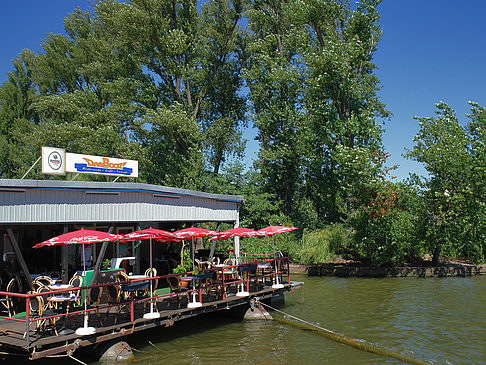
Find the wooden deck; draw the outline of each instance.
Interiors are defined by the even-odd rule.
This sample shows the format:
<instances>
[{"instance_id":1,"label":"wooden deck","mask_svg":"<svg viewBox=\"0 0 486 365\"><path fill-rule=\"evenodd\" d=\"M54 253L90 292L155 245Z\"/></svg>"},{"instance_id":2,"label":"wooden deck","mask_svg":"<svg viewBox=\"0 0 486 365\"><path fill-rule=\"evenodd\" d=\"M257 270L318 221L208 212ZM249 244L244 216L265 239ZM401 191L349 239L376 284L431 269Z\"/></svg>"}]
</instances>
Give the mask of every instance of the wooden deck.
<instances>
[{"instance_id":1,"label":"wooden deck","mask_svg":"<svg viewBox=\"0 0 486 365\"><path fill-rule=\"evenodd\" d=\"M236 296L239 289L237 284L227 286L225 293L221 286L216 290L200 291L202 306L195 308L187 308L188 300L192 301L192 294L188 296L186 292L175 292L157 295L154 301L155 311L159 313L161 317L154 319L143 318L144 314L150 311L150 297L137 298L133 297L125 299L117 303L103 303L96 307L89 307L89 326L96 328L96 333L88 336L75 335L74 330L83 326L84 314L81 307L65 315L52 310L43 314L42 324L37 327L37 322L30 318L29 330L27 335L25 317L20 317L0 320L0 353L28 353L31 359L37 359L58 354L72 354L80 347L91 346L97 343L122 337L141 331L160 326L168 327L178 321L212 312L231 309L237 307L248 308L251 300L255 298L262 300L268 300L275 296L279 296L291 289L291 285L286 280L283 288L277 289L272 288L272 280L264 281L255 280L249 284L249 296ZM55 321L50 321L48 317L54 315Z\"/></svg>"}]
</instances>

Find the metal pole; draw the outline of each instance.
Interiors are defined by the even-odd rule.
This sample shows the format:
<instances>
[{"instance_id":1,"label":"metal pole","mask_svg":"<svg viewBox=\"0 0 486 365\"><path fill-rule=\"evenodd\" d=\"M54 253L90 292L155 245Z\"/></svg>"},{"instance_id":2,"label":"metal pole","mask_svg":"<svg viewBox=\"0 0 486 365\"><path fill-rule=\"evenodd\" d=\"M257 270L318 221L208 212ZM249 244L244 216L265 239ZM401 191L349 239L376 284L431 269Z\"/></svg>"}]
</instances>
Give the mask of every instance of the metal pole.
<instances>
[{"instance_id":1,"label":"metal pole","mask_svg":"<svg viewBox=\"0 0 486 365\"><path fill-rule=\"evenodd\" d=\"M29 349L30 345L30 336L29 332L30 322L30 297L27 297L26 300L26 348Z\"/></svg>"},{"instance_id":2,"label":"metal pole","mask_svg":"<svg viewBox=\"0 0 486 365\"><path fill-rule=\"evenodd\" d=\"M69 266L68 257L69 249L68 245L62 245L62 271L62 275L61 273L62 279L63 284L67 284L69 280ZM68 225L66 224L63 229L63 234L68 233Z\"/></svg>"},{"instance_id":3,"label":"metal pole","mask_svg":"<svg viewBox=\"0 0 486 365\"><path fill-rule=\"evenodd\" d=\"M21 180L23 180L27 175L34 167L39 161L40 160L42 156L40 156L29 169L22 177Z\"/></svg>"}]
</instances>

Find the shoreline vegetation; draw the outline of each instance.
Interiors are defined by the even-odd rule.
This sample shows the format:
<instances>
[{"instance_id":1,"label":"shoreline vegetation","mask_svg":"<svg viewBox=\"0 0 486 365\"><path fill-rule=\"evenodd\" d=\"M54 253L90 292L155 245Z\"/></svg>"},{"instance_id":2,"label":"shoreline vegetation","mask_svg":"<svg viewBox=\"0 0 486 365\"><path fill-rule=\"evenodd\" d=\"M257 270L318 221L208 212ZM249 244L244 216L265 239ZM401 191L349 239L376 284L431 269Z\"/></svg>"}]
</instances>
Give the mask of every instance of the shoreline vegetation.
<instances>
[{"instance_id":1,"label":"shoreline vegetation","mask_svg":"<svg viewBox=\"0 0 486 365\"><path fill-rule=\"evenodd\" d=\"M326 276L349 277L375 278L388 277L467 277L481 275L486 275L486 264L474 264L459 262L444 262L436 266L432 266L430 262L424 261L423 263L405 266L389 267L377 267L367 266L358 262L333 262L311 265L290 264L290 272L293 274L306 274L309 276Z\"/></svg>"}]
</instances>

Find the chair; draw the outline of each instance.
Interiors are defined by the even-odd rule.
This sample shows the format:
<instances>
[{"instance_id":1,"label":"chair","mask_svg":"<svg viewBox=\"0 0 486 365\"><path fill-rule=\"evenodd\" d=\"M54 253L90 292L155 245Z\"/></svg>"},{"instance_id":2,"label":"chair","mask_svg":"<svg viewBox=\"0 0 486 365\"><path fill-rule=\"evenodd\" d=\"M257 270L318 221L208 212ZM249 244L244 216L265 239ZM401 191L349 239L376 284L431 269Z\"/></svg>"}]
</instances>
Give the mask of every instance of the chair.
<instances>
[{"instance_id":1,"label":"chair","mask_svg":"<svg viewBox=\"0 0 486 365\"><path fill-rule=\"evenodd\" d=\"M5 297L0 299L0 303L4 306L8 313L9 317L15 315L16 311L16 305L19 301L18 298L7 295ZM21 293L22 285L20 279L16 274L8 283L6 288L6 292L17 293Z\"/></svg>"},{"instance_id":2,"label":"chair","mask_svg":"<svg viewBox=\"0 0 486 365\"><path fill-rule=\"evenodd\" d=\"M43 322L44 324L45 320L41 321L41 320L35 320L36 318L41 318L44 310L44 302L42 297L40 296L34 296L36 297L31 297L29 301L29 320L32 322L29 322L29 332L30 330L30 326L34 319L36 326L36 331L40 329L39 328L43 327ZM26 293L29 294L35 294L35 292L34 291L30 291ZM25 338L27 333L28 332L25 332L23 337Z\"/></svg>"},{"instance_id":3,"label":"chair","mask_svg":"<svg viewBox=\"0 0 486 365\"><path fill-rule=\"evenodd\" d=\"M216 272L212 271L207 271L201 274L198 274L199 279L201 288L206 294L209 298L210 294L220 295L221 291L221 286L222 284L220 280L216 280Z\"/></svg>"},{"instance_id":4,"label":"chair","mask_svg":"<svg viewBox=\"0 0 486 365\"><path fill-rule=\"evenodd\" d=\"M55 281L61 278L61 273L57 271L51 271L49 272L48 272L47 276L51 278L54 282Z\"/></svg>"},{"instance_id":5,"label":"chair","mask_svg":"<svg viewBox=\"0 0 486 365\"><path fill-rule=\"evenodd\" d=\"M202 272L211 269L213 265L211 262L207 261L199 261L198 263L199 271Z\"/></svg>"},{"instance_id":6,"label":"chair","mask_svg":"<svg viewBox=\"0 0 486 365\"><path fill-rule=\"evenodd\" d=\"M51 297L50 289L44 286L40 286L35 292L35 293L43 295L37 296L41 301L40 302L42 306L42 313L38 314L40 315L49 316L57 314L54 309L54 305L50 302L49 302L48 298ZM57 336L56 325L56 320L58 320L54 317L47 320L44 320L38 325L43 329L45 328L45 323L48 321L52 327Z\"/></svg>"},{"instance_id":7,"label":"chair","mask_svg":"<svg viewBox=\"0 0 486 365\"><path fill-rule=\"evenodd\" d=\"M145 272L145 276L149 278L152 278L157 276L157 270L154 268L148 268ZM158 279L154 279L153 281L152 279L152 289L154 293L158 287ZM148 289L147 287L146 293L145 293L147 296L150 289L150 284Z\"/></svg>"},{"instance_id":8,"label":"chair","mask_svg":"<svg viewBox=\"0 0 486 365\"><path fill-rule=\"evenodd\" d=\"M54 280L48 276L37 276L33 281L33 285L35 283L38 287L39 285L48 286L54 284Z\"/></svg>"},{"instance_id":9,"label":"chair","mask_svg":"<svg viewBox=\"0 0 486 365\"><path fill-rule=\"evenodd\" d=\"M179 308L180 308L181 304L181 296L184 292L189 302L189 293L187 292L188 288L187 286L183 286L182 282L178 276L171 276L167 278L167 279L171 292L175 294L177 299Z\"/></svg>"},{"instance_id":10,"label":"chair","mask_svg":"<svg viewBox=\"0 0 486 365\"><path fill-rule=\"evenodd\" d=\"M75 289L77 288L77 290L72 290L71 292L75 294L77 298L75 302L74 301L75 306L81 306L81 302L82 298L80 294L81 294L81 292L80 288L82 287L83 281L82 277L76 274L70 279L69 284L70 285Z\"/></svg>"},{"instance_id":11,"label":"chair","mask_svg":"<svg viewBox=\"0 0 486 365\"><path fill-rule=\"evenodd\" d=\"M106 317L107 319L111 311L112 305L116 305L116 313L118 314L120 313L122 308L119 304L121 300L121 290L119 286L115 285L111 285L104 287L105 291L106 291L108 303L110 306L107 310L105 319ZM118 315L116 315L115 318L114 323L117 323Z\"/></svg>"},{"instance_id":12,"label":"chair","mask_svg":"<svg viewBox=\"0 0 486 365\"><path fill-rule=\"evenodd\" d=\"M87 296L88 305L92 308L96 308L96 314L99 320L100 320L100 316L99 307L102 294L103 291L101 287L93 287L88 289Z\"/></svg>"},{"instance_id":13,"label":"chair","mask_svg":"<svg viewBox=\"0 0 486 365\"><path fill-rule=\"evenodd\" d=\"M130 280L128 276L125 272L121 271L119 271L118 273L117 271L116 278L117 282L120 283L129 282ZM121 285L119 285L120 293L120 299L127 300L128 300L130 294L128 293L130 292L124 291L122 290Z\"/></svg>"},{"instance_id":14,"label":"chair","mask_svg":"<svg viewBox=\"0 0 486 365\"><path fill-rule=\"evenodd\" d=\"M52 292L50 290L50 289L44 286L40 286L35 292L39 294L42 294L41 297L46 307L49 306L48 298L52 295L50 294L46 294ZM45 294L43 294L44 292Z\"/></svg>"}]
</instances>

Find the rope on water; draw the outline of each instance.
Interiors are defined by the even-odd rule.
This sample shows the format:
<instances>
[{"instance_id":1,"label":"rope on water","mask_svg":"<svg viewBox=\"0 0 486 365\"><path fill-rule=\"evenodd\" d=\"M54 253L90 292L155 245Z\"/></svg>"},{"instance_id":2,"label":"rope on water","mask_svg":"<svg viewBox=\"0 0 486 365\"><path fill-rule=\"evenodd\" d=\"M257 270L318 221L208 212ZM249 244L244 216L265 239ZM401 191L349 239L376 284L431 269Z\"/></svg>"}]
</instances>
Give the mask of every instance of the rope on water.
<instances>
[{"instance_id":1,"label":"rope on water","mask_svg":"<svg viewBox=\"0 0 486 365\"><path fill-rule=\"evenodd\" d=\"M271 306L260 301L259 303L268 308L287 317L289 317L299 322L290 321L274 315L274 319L280 322L298 327L303 329L312 331L322 335L334 341L348 345L361 350L380 355L397 359L410 364L423 365L429 365L431 363L420 360L411 358L401 353L381 348L364 340L358 339L352 339L322 327L289 314L272 307Z\"/></svg>"},{"instance_id":2,"label":"rope on water","mask_svg":"<svg viewBox=\"0 0 486 365\"><path fill-rule=\"evenodd\" d=\"M131 350L139 353L146 353L146 351L139 350L131 346L130 345ZM149 342L150 344L150 341Z\"/></svg>"},{"instance_id":3,"label":"rope on water","mask_svg":"<svg viewBox=\"0 0 486 365\"><path fill-rule=\"evenodd\" d=\"M77 359L73 356L72 355L68 355L68 357L77 362L83 365L87 365L87 364L78 359Z\"/></svg>"},{"instance_id":4,"label":"rope on water","mask_svg":"<svg viewBox=\"0 0 486 365\"><path fill-rule=\"evenodd\" d=\"M159 352L161 352L161 350L155 345L150 341L147 342L152 346Z\"/></svg>"}]
</instances>

